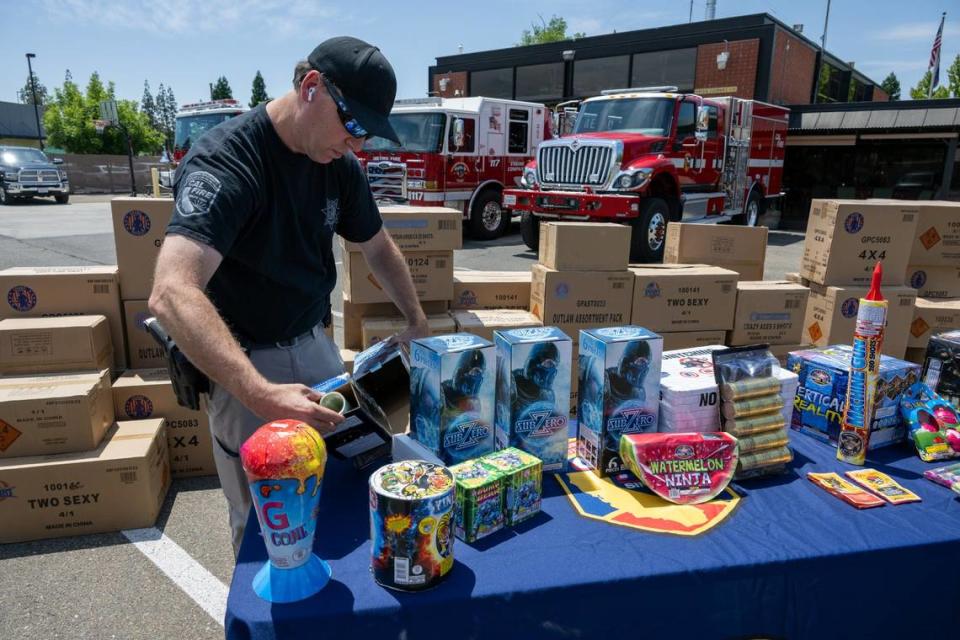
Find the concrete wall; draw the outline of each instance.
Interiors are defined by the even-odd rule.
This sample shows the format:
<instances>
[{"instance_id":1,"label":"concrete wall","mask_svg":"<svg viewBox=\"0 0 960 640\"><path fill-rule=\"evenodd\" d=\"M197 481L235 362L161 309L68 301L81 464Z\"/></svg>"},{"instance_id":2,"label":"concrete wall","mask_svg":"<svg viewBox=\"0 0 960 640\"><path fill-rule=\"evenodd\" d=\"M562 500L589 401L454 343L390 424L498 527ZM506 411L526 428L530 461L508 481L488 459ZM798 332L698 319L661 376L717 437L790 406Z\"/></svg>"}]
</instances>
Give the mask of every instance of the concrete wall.
<instances>
[{"instance_id":1,"label":"concrete wall","mask_svg":"<svg viewBox=\"0 0 960 640\"><path fill-rule=\"evenodd\" d=\"M71 184L71 192L76 193L130 193L131 183L127 156L121 155L89 154L65 154L56 156L64 160L62 167L67 171ZM159 162L159 156L134 156L134 166L137 190L139 194L149 192L151 188L151 178L150 171L151 167L167 168Z\"/></svg>"}]
</instances>

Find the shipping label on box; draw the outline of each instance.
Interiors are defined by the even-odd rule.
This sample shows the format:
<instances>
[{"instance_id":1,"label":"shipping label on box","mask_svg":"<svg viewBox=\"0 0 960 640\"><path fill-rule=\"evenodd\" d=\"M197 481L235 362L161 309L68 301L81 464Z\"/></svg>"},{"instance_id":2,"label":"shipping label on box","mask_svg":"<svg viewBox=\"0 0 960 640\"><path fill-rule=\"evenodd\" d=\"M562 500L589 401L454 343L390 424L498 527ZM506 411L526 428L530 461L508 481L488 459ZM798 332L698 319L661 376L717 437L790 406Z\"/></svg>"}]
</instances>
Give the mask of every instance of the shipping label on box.
<instances>
[{"instance_id":1,"label":"shipping label on box","mask_svg":"<svg viewBox=\"0 0 960 640\"><path fill-rule=\"evenodd\" d=\"M530 309L546 326L555 326L573 337L581 329L610 326L621 326L628 323L631 315L635 275L629 271L618 272L610 271L574 271L560 272L538 264L532 266L532 276Z\"/></svg>"},{"instance_id":2,"label":"shipping label on box","mask_svg":"<svg viewBox=\"0 0 960 640\"><path fill-rule=\"evenodd\" d=\"M450 300L453 295L453 251L437 251L435 252L409 252L404 255L419 300ZM372 273L361 253L344 252L343 257L343 283L344 299L356 303L390 302L389 296Z\"/></svg>"},{"instance_id":3,"label":"shipping label on box","mask_svg":"<svg viewBox=\"0 0 960 640\"><path fill-rule=\"evenodd\" d=\"M41 318L12 318L0 321L0 374L8 375L42 373L57 373L81 371L97 371L112 366L113 356L109 326L106 317L99 315Z\"/></svg>"},{"instance_id":4,"label":"shipping label on box","mask_svg":"<svg viewBox=\"0 0 960 640\"><path fill-rule=\"evenodd\" d=\"M16 267L0 271L0 320L9 318L67 316L74 315L103 315L108 318L113 348L114 370L124 369L126 365L123 319L119 291L118 269L114 266L104 267Z\"/></svg>"},{"instance_id":5,"label":"shipping label on box","mask_svg":"<svg viewBox=\"0 0 960 640\"><path fill-rule=\"evenodd\" d=\"M165 231L173 212L173 198L133 198L115 198L111 201L114 235L120 282L121 300L148 299L151 293L156 260L165 236Z\"/></svg>"},{"instance_id":6,"label":"shipping label on box","mask_svg":"<svg viewBox=\"0 0 960 640\"><path fill-rule=\"evenodd\" d=\"M659 335L664 339L664 351L674 350L725 344L726 336L726 332L721 330L715 330L713 331L669 332L660 332Z\"/></svg>"},{"instance_id":7,"label":"shipping label on box","mask_svg":"<svg viewBox=\"0 0 960 640\"><path fill-rule=\"evenodd\" d=\"M89 452L0 460L0 523L0 543L7 543L149 527L154 525L170 484L169 464L163 419L118 422L110 428L99 447Z\"/></svg>"},{"instance_id":8,"label":"shipping label on box","mask_svg":"<svg viewBox=\"0 0 960 640\"><path fill-rule=\"evenodd\" d=\"M628 468L619 453L620 436L628 434L656 432L658 423L660 377L661 371L662 337L642 327L626 326L587 330L580 332L579 353L579 390L577 451L580 458L602 475L616 474Z\"/></svg>"},{"instance_id":9,"label":"shipping label on box","mask_svg":"<svg viewBox=\"0 0 960 640\"><path fill-rule=\"evenodd\" d=\"M456 250L462 248L462 212L451 208L403 205L405 206L384 206L379 208L384 227L398 248L405 253L411 251L435 251ZM344 249L348 252L360 252L360 246L344 240Z\"/></svg>"},{"instance_id":10,"label":"shipping label on box","mask_svg":"<svg viewBox=\"0 0 960 640\"><path fill-rule=\"evenodd\" d=\"M167 361L164 350L147 331L144 322L153 315L149 310L147 300L124 300L123 305L128 348L128 361L131 368L136 369L145 369L161 367L166 367Z\"/></svg>"},{"instance_id":11,"label":"shipping label on box","mask_svg":"<svg viewBox=\"0 0 960 640\"><path fill-rule=\"evenodd\" d=\"M410 423L416 439L433 451L447 464L456 464L494 451L495 388L496 384L496 352L493 344L482 338L469 334L458 333L415 340L411 343L410 400Z\"/></svg>"},{"instance_id":12,"label":"shipping label on box","mask_svg":"<svg viewBox=\"0 0 960 640\"><path fill-rule=\"evenodd\" d=\"M380 341L386 339L395 334L401 333L409 327L405 318L389 317L371 317L362 319L363 348L367 348ZM453 318L448 314L426 316L430 335L437 335L453 333L456 331L456 324Z\"/></svg>"},{"instance_id":13,"label":"shipping label on box","mask_svg":"<svg viewBox=\"0 0 960 640\"><path fill-rule=\"evenodd\" d=\"M859 300L867 295L869 287L824 287L812 282L800 342L820 347L836 344L852 344L859 304ZM884 287L882 292L888 303L887 324L881 353L897 358L902 358L907 347L910 325L913 320L916 293L911 287Z\"/></svg>"},{"instance_id":14,"label":"shipping label on box","mask_svg":"<svg viewBox=\"0 0 960 640\"><path fill-rule=\"evenodd\" d=\"M651 265L630 268L635 277L631 321L635 324L657 331L727 330L732 327L736 300L737 273L727 269L704 265L671 264L667 265Z\"/></svg>"},{"instance_id":15,"label":"shipping label on box","mask_svg":"<svg viewBox=\"0 0 960 640\"><path fill-rule=\"evenodd\" d=\"M933 298L951 298L960 297L960 261L956 265L948 266L909 266L907 270L907 284L917 290L918 297Z\"/></svg>"},{"instance_id":16,"label":"shipping label on box","mask_svg":"<svg viewBox=\"0 0 960 640\"><path fill-rule=\"evenodd\" d=\"M78 452L95 449L114 420L109 368L96 373L83 373L56 375L44 375L0 378L0 458L5 458Z\"/></svg>"},{"instance_id":17,"label":"shipping label on box","mask_svg":"<svg viewBox=\"0 0 960 640\"><path fill-rule=\"evenodd\" d=\"M542 327L543 323L538 317L527 311L511 309L501 310L477 310L473 311L461 310L451 311L451 315L456 323L457 331L476 335L493 342L495 331L514 328L535 327Z\"/></svg>"},{"instance_id":18,"label":"shipping label on box","mask_svg":"<svg viewBox=\"0 0 960 640\"><path fill-rule=\"evenodd\" d=\"M496 331L497 362L496 448L515 447L529 453L543 461L543 471L561 471L565 469L568 449L568 428L570 397L570 375L572 355L572 342L568 336L553 326Z\"/></svg>"},{"instance_id":19,"label":"shipping label on box","mask_svg":"<svg viewBox=\"0 0 960 640\"><path fill-rule=\"evenodd\" d=\"M751 281L738 283L736 310L733 329L728 343L733 346L763 343L770 344L795 344L800 341L809 293L809 289L801 285L783 281Z\"/></svg>"},{"instance_id":20,"label":"shipping label on box","mask_svg":"<svg viewBox=\"0 0 960 640\"><path fill-rule=\"evenodd\" d=\"M401 318L402 314L398 307L391 302L369 303L354 303L343 299L343 348L359 350L363 349L362 324L363 318L374 317L388 317ZM421 301L421 307L426 315L439 315L447 312L448 301Z\"/></svg>"},{"instance_id":21,"label":"shipping label on box","mask_svg":"<svg viewBox=\"0 0 960 640\"><path fill-rule=\"evenodd\" d=\"M453 299L450 306L454 309L515 309L528 310L530 306L531 272L527 270L514 272L506 271L455 271Z\"/></svg>"},{"instance_id":22,"label":"shipping label on box","mask_svg":"<svg viewBox=\"0 0 960 640\"><path fill-rule=\"evenodd\" d=\"M933 335L960 327L960 299L943 300L939 299L917 298L915 308L914 317L909 329L908 348L925 348Z\"/></svg>"},{"instance_id":23,"label":"shipping label on box","mask_svg":"<svg viewBox=\"0 0 960 640\"><path fill-rule=\"evenodd\" d=\"M742 280L763 280L768 231L766 227L747 227L728 225L713 225L672 223L667 225L663 260L665 264L702 264L723 267L737 272Z\"/></svg>"},{"instance_id":24,"label":"shipping label on box","mask_svg":"<svg viewBox=\"0 0 960 640\"><path fill-rule=\"evenodd\" d=\"M113 385L112 402L118 420L136 420L152 418L165 418L171 471L175 477L205 476L217 473L213 456L213 440L210 430L208 414L205 410L195 411L178 405L167 369L156 369L129 370L119 377Z\"/></svg>"},{"instance_id":25,"label":"shipping label on box","mask_svg":"<svg viewBox=\"0 0 960 640\"><path fill-rule=\"evenodd\" d=\"M568 270L591 271L624 271L629 263L631 228L624 225L590 222L558 222L542 221L539 226L539 262L549 268L561 271Z\"/></svg>"},{"instance_id":26,"label":"shipping label on box","mask_svg":"<svg viewBox=\"0 0 960 640\"><path fill-rule=\"evenodd\" d=\"M799 276L819 284L843 286L854 285L868 286L875 264L883 261L883 286L898 286L903 284L912 245L903 238L913 238L921 208L918 202L867 200L829 200L813 199L811 206Z\"/></svg>"},{"instance_id":27,"label":"shipping label on box","mask_svg":"<svg viewBox=\"0 0 960 640\"><path fill-rule=\"evenodd\" d=\"M909 261L911 265L940 266L955 266L960 264L960 202L936 201L921 203L919 216Z\"/></svg>"}]
</instances>

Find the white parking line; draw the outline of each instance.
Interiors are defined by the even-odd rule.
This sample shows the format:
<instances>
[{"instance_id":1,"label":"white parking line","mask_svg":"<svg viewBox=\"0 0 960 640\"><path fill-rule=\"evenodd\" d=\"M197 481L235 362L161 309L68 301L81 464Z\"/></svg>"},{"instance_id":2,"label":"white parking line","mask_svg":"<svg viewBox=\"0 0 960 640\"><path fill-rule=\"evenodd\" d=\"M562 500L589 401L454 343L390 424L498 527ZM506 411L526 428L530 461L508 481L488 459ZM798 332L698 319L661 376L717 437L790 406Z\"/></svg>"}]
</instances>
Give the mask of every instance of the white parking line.
<instances>
[{"instance_id":1,"label":"white parking line","mask_svg":"<svg viewBox=\"0 0 960 640\"><path fill-rule=\"evenodd\" d=\"M184 550L158 529L154 527L121 531L125 537L220 625L224 625L228 591L228 587L201 565Z\"/></svg>"}]
</instances>

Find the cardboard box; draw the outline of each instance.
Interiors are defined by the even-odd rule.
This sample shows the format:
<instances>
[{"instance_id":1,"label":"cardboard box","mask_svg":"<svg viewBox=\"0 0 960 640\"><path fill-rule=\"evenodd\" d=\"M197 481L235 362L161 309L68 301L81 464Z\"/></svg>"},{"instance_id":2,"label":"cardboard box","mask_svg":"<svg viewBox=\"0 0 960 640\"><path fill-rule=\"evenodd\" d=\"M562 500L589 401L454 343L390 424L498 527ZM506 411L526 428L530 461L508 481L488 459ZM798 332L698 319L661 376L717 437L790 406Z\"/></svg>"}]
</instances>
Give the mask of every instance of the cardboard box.
<instances>
[{"instance_id":1,"label":"cardboard box","mask_svg":"<svg viewBox=\"0 0 960 640\"><path fill-rule=\"evenodd\" d=\"M904 239L914 237L921 203L910 201L849 200L830 200L814 199L811 204L800 271L802 277L822 285L853 286L868 286L875 264L883 260L883 286L899 286L903 284L912 244Z\"/></svg>"},{"instance_id":2,"label":"cardboard box","mask_svg":"<svg viewBox=\"0 0 960 640\"><path fill-rule=\"evenodd\" d=\"M717 266L738 272L741 280L763 280L768 231L766 227L747 227L728 225L696 224L671 223L667 225L663 263L668 264L703 264Z\"/></svg>"},{"instance_id":3,"label":"cardboard box","mask_svg":"<svg viewBox=\"0 0 960 640\"><path fill-rule=\"evenodd\" d=\"M839 286L825 287L811 282L810 294L804 319L800 342L820 347L838 344L852 344L859 304L859 300L867 295L869 287ZM888 300L887 324L881 353L897 358L903 358L907 345L911 323L914 318L914 305L916 301L916 293L910 286L882 287L883 296Z\"/></svg>"},{"instance_id":4,"label":"cardboard box","mask_svg":"<svg viewBox=\"0 0 960 640\"><path fill-rule=\"evenodd\" d=\"M379 208L384 227L400 250L405 253L411 251L440 251L462 249L462 211L443 207L404 205L402 206L383 206ZM360 246L344 240L344 249L348 252L360 252Z\"/></svg>"},{"instance_id":5,"label":"cardboard box","mask_svg":"<svg viewBox=\"0 0 960 640\"><path fill-rule=\"evenodd\" d=\"M361 321L362 331L363 348L367 348L378 342L387 338L394 334L400 333L407 329L408 324L405 318L399 317L368 317ZM449 314L426 316L431 335L449 334L456 332L456 324Z\"/></svg>"},{"instance_id":6,"label":"cardboard box","mask_svg":"<svg viewBox=\"0 0 960 640\"><path fill-rule=\"evenodd\" d=\"M511 309L503 310L479 310L471 311L463 310L451 311L458 332L468 333L479 336L493 342L495 331L517 328L532 327L542 327L543 323L538 317L527 311Z\"/></svg>"},{"instance_id":7,"label":"cardboard box","mask_svg":"<svg viewBox=\"0 0 960 640\"><path fill-rule=\"evenodd\" d=\"M148 299L151 293L156 261L165 236L165 231L173 212L173 198L133 198L114 198L111 202L116 253L119 270L121 300Z\"/></svg>"},{"instance_id":8,"label":"cardboard box","mask_svg":"<svg viewBox=\"0 0 960 640\"><path fill-rule=\"evenodd\" d=\"M153 419L118 423L112 426L99 447L89 452L0 460L0 523L0 544L148 527L155 523L170 484L169 465L163 419Z\"/></svg>"},{"instance_id":9,"label":"cardboard box","mask_svg":"<svg viewBox=\"0 0 960 640\"><path fill-rule=\"evenodd\" d=\"M449 301L453 295L453 251L435 251L433 252L411 252L404 254L419 300L442 300ZM343 285L344 299L356 303L390 302L387 293L373 275L361 253L344 252L343 257Z\"/></svg>"},{"instance_id":10,"label":"cardboard box","mask_svg":"<svg viewBox=\"0 0 960 640\"><path fill-rule=\"evenodd\" d=\"M729 341L730 346L764 343L771 344L795 344L800 341L809 293L809 289L799 284L783 281L740 281L737 286L737 298L734 324Z\"/></svg>"},{"instance_id":11,"label":"cardboard box","mask_svg":"<svg viewBox=\"0 0 960 640\"><path fill-rule=\"evenodd\" d=\"M362 320L367 317L402 317L400 310L391 302L360 304L343 300L343 329L344 333L343 348L361 350L363 343L362 332ZM421 307L426 315L437 315L445 313L448 305L448 301L421 301Z\"/></svg>"},{"instance_id":12,"label":"cardboard box","mask_svg":"<svg viewBox=\"0 0 960 640\"><path fill-rule=\"evenodd\" d=\"M117 266L103 267L18 267L0 271L0 319L20 317L39 317L100 314L108 318L113 348L114 370L118 371L126 367L123 315L120 302L118 273Z\"/></svg>"},{"instance_id":13,"label":"cardboard box","mask_svg":"<svg viewBox=\"0 0 960 640\"><path fill-rule=\"evenodd\" d=\"M803 344L792 344L770 345L769 350L774 357L776 357L781 367L785 367L790 353L792 352L812 349L813 345L805 343Z\"/></svg>"},{"instance_id":14,"label":"cardboard box","mask_svg":"<svg viewBox=\"0 0 960 640\"><path fill-rule=\"evenodd\" d=\"M530 311L548 326L556 326L570 336L576 336L581 329L611 326L622 326L630 321L635 275L629 271L572 271L560 272L536 263L532 268Z\"/></svg>"},{"instance_id":15,"label":"cardboard box","mask_svg":"<svg viewBox=\"0 0 960 640\"><path fill-rule=\"evenodd\" d=\"M450 470L455 480L455 497L456 503L454 525L455 536L467 543L472 543L496 532L503 528L505 519L503 478L497 470L485 466L480 459L474 459L452 466Z\"/></svg>"},{"instance_id":16,"label":"cardboard box","mask_svg":"<svg viewBox=\"0 0 960 640\"><path fill-rule=\"evenodd\" d=\"M910 264L932 266L955 266L960 264L960 203L945 201L920 202L920 211L909 260Z\"/></svg>"},{"instance_id":17,"label":"cardboard box","mask_svg":"<svg viewBox=\"0 0 960 640\"><path fill-rule=\"evenodd\" d=\"M659 335L664 339L664 351L683 349L714 345L721 345L725 344L726 336L726 331L720 330L713 330L711 331L671 332L661 332Z\"/></svg>"},{"instance_id":18,"label":"cardboard box","mask_svg":"<svg viewBox=\"0 0 960 640\"><path fill-rule=\"evenodd\" d=\"M591 271L624 271L629 263L631 236L631 228L623 225L606 223L586 222L544 222L539 225L539 262L549 268L561 271L568 270Z\"/></svg>"},{"instance_id":19,"label":"cardboard box","mask_svg":"<svg viewBox=\"0 0 960 640\"><path fill-rule=\"evenodd\" d=\"M129 366L133 369L147 369L167 366L167 361L163 349L147 331L144 325L145 320L152 316L149 310L147 300L125 300L123 304L124 314L124 323L127 337L128 357Z\"/></svg>"},{"instance_id":20,"label":"cardboard box","mask_svg":"<svg viewBox=\"0 0 960 640\"><path fill-rule=\"evenodd\" d=\"M530 305L531 271L454 271L454 288L451 309L517 309L528 310Z\"/></svg>"},{"instance_id":21,"label":"cardboard box","mask_svg":"<svg viewBox=\"0 0 960 640\"><path fill-rule=\"evenodd\" d=\"M145 369L141 370L128 370L113 383L112 403L118 420L135 420L151 418L165 418L171 472L176 477L215 475L217 472L213 456L213 442L206 410L196 411L180 406L177 402L167 369Z\"/></svg>"},{"instance_id":22,"label":"cardboard box","mask_svg":"<svg viewBox=\"0 0 960 640\"><path fill-rule=\"evenodd\" d=\"M928 298L949 298L960 297L960 262L953 266L922 266L910 265L907 269L907 284L917 290L917 296Z\"/></svg>"},{"instance_id":23,"label":"cardboard box","mask_svg":"<svg viewBox=\"0 0 960 640\"><path fill-rule=\"evenodd\" d=\"M907 348L905 358L903 359L909 362L921 365L925 365L927 349L925 348Z\"/></svg>"},{"instance_id":24,"label":"cardboard box","mask_svg":"<svg viewBox=\"0 0 960 640\"><path fill-rule=\"evenodd\" d=\"M79 452L95 449L114 420L114 414L110 388L110 371L105 368L101 372L0 378L0 458Z\"/></svg>"},{"instance_id":25,"label":"cardboard box","mask_svg":"<svg viewBox=\"0 0 960 640\"><path fill-rule=\"evenodd\" d=\"M730 330L733 326L738 274L733 270L706 265L666 264L631 267L630 271L635 275L631 322L657 332L664 331L670 332L704 330Z\"/></svg>"},{"instance_id":26,"label":"cardboard box","mask_svg":"<svg viewBox=\"0 0 960 640\"><path fill-rule=\"evenodd\" d=\"M577 450L579 458L603 476L616 474L627 469L626 463L620 458L619 445L621 435L656 432L658 427L662 349L663 342L660 336L642 327L624 326L581 331L579 347L579 393Z\"/></svg>"},{"instance_id":27,"label":"cardboard box","mask_svg":"<svg viewBox=\"0 0 960 640\"><path fill-rule=\"evenodd\" d=\"M111 366L113 358L110 330L106 317L100 315L39 318L12 318L0 321L0 374L9 375L53 372L98 371Z\"/></svg>"},{"instance_id":28,"label":"cardboard box","mask_svg":"<svg viewBox=\"0 0 960 640\"><path fill-rule=\"evenodd\" d=\"M942 332L960 327L960 299L941 299L917 298L915 308L914 318L909 328L908 348L926 348L931 336Z\"/></svg>"},{"instance_id":29,"label":"cardboard box","mask_svg":"<svg viewBox=\"0 0 960 640\"><path fill-rule=\"evenodd\" d=\"M495 390L496 382L496 352L493 344L482 338L470 334L458 333L414 340L410 345L410 422L416 439L431 450L447 464L456 464L494 451Z\"/></svg>"},{"instance_id":30,"label":"cardboard box","mask_svg":"<svg viewBox=\"0 0 960 640\"><path fill-rule=\"evenodd\" d=\"M568 454L568 429L570 394L570 373L572 357L572 342L569 336L554 327L540 327L497 331L495 337L498 383L496 387L496 422L495 437L497 450L515 447L537 457L543 464L543 471L565 471Z\"/></svg>"},{"instance_id":31,"label":"cardboard box","mask_svg":"<svg viewBox=\"0 0 960 640\"><path fill-rule=\"evenodd\" d=\"M803 278L802 278L798 272L788 272L783 276L786 281L795 283L807 286L807 281Z\"/></svg>"}]
</instances>

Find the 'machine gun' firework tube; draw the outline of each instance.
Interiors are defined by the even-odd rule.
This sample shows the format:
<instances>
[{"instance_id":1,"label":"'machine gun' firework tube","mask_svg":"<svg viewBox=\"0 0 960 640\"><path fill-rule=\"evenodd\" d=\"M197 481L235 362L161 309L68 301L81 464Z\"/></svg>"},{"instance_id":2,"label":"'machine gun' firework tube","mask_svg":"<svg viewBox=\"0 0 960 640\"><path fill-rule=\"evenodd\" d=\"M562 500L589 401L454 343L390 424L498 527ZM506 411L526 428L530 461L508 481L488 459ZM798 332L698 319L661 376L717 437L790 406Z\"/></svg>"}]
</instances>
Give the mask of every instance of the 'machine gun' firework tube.
<instances>
[{"instance_id":1,"label":"'machine gun' firework tube","mask_svg":"<svg viewBox=\"0 0 960 640\"><path fill-rule=\"evenodd\" d=\"M866 297L860 300L855 329L846 401L841 428L838 439L837 458L850 464L863 465L868 447L873 413L874 396L880 368L882 345L887 315L887 302L881 295L882 263L877 263L873 272L870 289Z\"/></svg>"},{"instance_id":2,"label":"'machine gun' firework tube","mask_svg":"<svg viewBox=\"0 0 960 640\"><path fill-rule=\"evenodd\" d=\"M372 570L375 581L382 586L400 590L417 591L434 587L448 574L454 563L453 551L455 490L454 476L449 469L441 465L417 460L408 460L383 466L372 474L369 482Z\"/></svg>"},{"instance_id":3,"label":"'machine gun' firework tube","mask_svg":"<svg viewBox=\"0 0 960 640\"><path fill-rule=\"evenodd\" d=\"M240 455L248 480L269 560L253 579L253 590L262 598L271 602L292 602L306 598L320 591L329 581L331 572L327 563L312 553L320 495L327 455L322 437L311 427L297 420L278 420L263 425L241 446Z\"/></svg>"}]
</instances>

